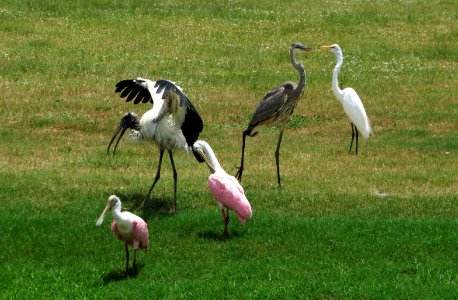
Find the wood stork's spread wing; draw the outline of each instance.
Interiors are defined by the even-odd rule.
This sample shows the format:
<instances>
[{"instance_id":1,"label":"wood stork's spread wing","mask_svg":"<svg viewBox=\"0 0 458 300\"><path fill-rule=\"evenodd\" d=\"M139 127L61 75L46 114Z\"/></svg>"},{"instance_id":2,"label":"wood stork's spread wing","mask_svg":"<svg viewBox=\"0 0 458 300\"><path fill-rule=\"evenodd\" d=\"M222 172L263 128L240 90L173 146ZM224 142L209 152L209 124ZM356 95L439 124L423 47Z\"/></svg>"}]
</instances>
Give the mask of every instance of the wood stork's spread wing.
<instances>
[{"instance_id":1,"label":"wood stork's spread wing","mask_svg":"<svg viewBox=\"0 0 458 300\"><path fill-rule=\"evenodd\" d=\"M286 96L284 85L279 87L275 88L266 94L257 107L255 112L252 117L249 125L254 126L260 122L269 118L270 118L276 114L284 104L286 100Z\"/></svg>"},{"instance_id":2,"label":"wood stork's spread wing","mask_svg":"<svg viewBox=\"0 0 458 300\"><path fill-rule=\"evenodd\" d=\"M152 102L152 98L150 93L147 88L140 85L133 79L126 79L128 80L123 80L117 83L115 92L117 93L121 92L120 97L123 98L127 97L126 102L129 102L135 98L134 104Z\"/></svg>"},{"instance_id":3,"label":"wood stork's spread wing","mask_svg":"<svg viewBox=\"0 0 458 300\"><path fill-rule=\"evenodd\" d=\"M203 121L195 108L188 98L183 92L181 88L172 82L167 80L157 80L154 86L157 90L157 94L163 93L164 104L159 113L160 116L167 113L173 115L176 123L181 129L188 145L192 146L197 139L200 133L203 129Z\"/></svg>"},{"instance_id":4,"label":"wood stork's spread wing","mask_svg":"<svg viewBox=\"0 0 458 300\"><path fill-rule=\"evenodd\" d=\"M162 97L164 103L160 109L158 119L170 114L174 115L175 124L180 127L188 145L192 146L197 139L200 133L203 129L203 122L197 111L180 87L168 80L160 80L153 82L146 79L139 78L123 80L117 83L115 92L120 94L121 99L126 97L126 103L134 99L134 104L151 102L154 103L154 98L158 97Z\"/></svg>"}]
</instances>

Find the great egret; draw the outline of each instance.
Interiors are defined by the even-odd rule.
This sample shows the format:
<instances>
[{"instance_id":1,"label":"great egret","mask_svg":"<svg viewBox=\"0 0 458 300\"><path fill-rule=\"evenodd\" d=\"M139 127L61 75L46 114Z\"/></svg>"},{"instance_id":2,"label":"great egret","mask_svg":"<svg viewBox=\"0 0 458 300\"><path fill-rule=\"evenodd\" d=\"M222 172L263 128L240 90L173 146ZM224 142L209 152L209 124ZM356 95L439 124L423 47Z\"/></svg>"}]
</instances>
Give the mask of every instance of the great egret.
<instances>
[{"instance_id":1,"label":"great egret","mask_svg":"<svg viewBox=\"0 0 458 300\"><path fill-rule=\"evenodd\" d=\"M337 44L327 46L322 46L321 49L325 51L331 51L336 55L337 63L333 71L332 84L332 89L335 96L342 105L345 112L350 119L351 123L352 136L349 151L350 154L355 134L356 136L356 155L358 152L358 130L364 138L368 138L372 131L366 112L358 95L353 88L348 87L342 90L339 88L338 81L338 75L342 67L343 61L343 56L341 47Z\"/></svg>"}]
</instances>

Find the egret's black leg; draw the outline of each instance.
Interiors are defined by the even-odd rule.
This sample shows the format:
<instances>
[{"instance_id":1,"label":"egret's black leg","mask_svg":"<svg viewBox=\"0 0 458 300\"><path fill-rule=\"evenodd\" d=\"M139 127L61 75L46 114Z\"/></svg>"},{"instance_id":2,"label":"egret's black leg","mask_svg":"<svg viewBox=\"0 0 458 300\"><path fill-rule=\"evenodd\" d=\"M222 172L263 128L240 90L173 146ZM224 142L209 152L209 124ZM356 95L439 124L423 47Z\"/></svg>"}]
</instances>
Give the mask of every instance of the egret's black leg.
<instances>
[{"instance_id":1,"label":"egret's black leg","mask_svg":"<svg viewBox=\"0 0 458 300\"><path fill-rule=\"evenodd\" d=\"M129 253L128 246L129 245L125 244L126 260L126 266L125 270L126 274L128 274L129 262Z\"/></svg>"},{"instance_id":2,"label":"egret's black leg","mask_svg":"<svg viewBox=\"0 0 458 300\"><path fill-rule=\"evenodd\" d=\"M275 154L276 160L277 173L278 189L280 189L281 188L280 177L279 157L280 155L280 147L284 130L284 127L282 127L280 131L280 133L278 142Z\"/></svg>"},{"instance_id":3,"label":"egret's black leg","mask_svg":"<svg viewBox=\"0 0 458 300\"><path fill-rule=\"evenodd\" d=\"M177 174L173 158L173 155L171 150L168 150L169 155L172 167L173 172L174 186L174 207L172 212L175 212L176 210L177 204L176 206L177 192Z\"/></svg>"},{"instance_id":4,"label":"egret's black leg","mask_svg":"<svg viewBox=\"0 0 458 300\"><path fill-rule=\"evenodd\" d=\"M350 145L349 154L351 153L352 146L355 135L354 129L354 125L355 124L351 123L352 136Z\"/></svg>"},{"instance_id":5,"label":"egret's black leg","mask_svg":"<svg viewBox=\"0 0 458 300\"><path fill-rule=\"evenodd\" d=\"M240 182L241 182L243 170L244 168L244 155L245 143L246 137L248 134L245 130L243 133L242 150L241 163L235 176Z\"/></svg>"},{"instance_id":6,"label":"egret's black leg","mask_svg":"<svg viewBox=\"0 0 458 300\"><path fill-rule=\"evenodd\" d=\"M137 209L141 209L144 208L147 201L150 197L152 191L155 185L160 178L160 174L162 161L164 152L165 151L161 149L160 151L160 155L159 159L158 166L155 178L148 192L148 193L140 207Z\"/></svg>"},{"instance_id":7,"label":"egret's black leg","mask_svg":"<svg viewBox=\"0 0 458 300\"><path fill-rule=\"evenodd\" d=\"M356 152L354 153L358 154L358 135L359 137L358 128L357 130L356 126L354 126L355 128L354 127L356 134L355 132L356 136Z\"/></svg>"}]
</instances>

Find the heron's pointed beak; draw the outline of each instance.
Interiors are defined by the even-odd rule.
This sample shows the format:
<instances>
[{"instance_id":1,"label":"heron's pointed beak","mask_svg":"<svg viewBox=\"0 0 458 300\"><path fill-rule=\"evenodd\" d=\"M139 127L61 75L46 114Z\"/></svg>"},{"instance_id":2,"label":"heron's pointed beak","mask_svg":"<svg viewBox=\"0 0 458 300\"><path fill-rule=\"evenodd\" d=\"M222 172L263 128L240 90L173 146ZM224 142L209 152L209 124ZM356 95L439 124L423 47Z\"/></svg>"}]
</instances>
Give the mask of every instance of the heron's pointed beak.
<instances>
[{"instance_id":1,"label":"heron's pointed beak","mask_svg":"<svg viewBox=\"0 0 458 300\"><path fill-rule=\"evenodd\" d=\"M325 51L329 51L334 47L331 45L323 45L325 46L321 46L321 50Z\"/></svg>"},{"instance_id":2,"label":"heron's pointed beak","mask_svg":"<svg viewBox=\"0 0 458 300\"><path fill-rule=\"evenodd\" d=\"M105 216L107 212L112 206L112 205L111 201L109 201L106 206L96 223L96 226L100 226L103 222Z\"/></svg>"},{"instance_id":3,"label":"heron's pointed beak","mask_svg":"<svg viewBox=\"0 0 458 300\"><path fill-rule=\"evenodd\" d=\"M116 148L120 141L127 128L128 127L124 127L121 123L116 129L111 139L107 149L107 154L108 156L109 152L111 146L117 135L121 132L114 147L113 152L113 157L115 154Z\"/></svg>"},{"instance_id":4,"label":"heron's pointed beak","mask_svg":"<svg viewBox=\"0 0 458 300\"><path fill-rule=\"evenodd\" d=\"M301 51L310 51L314 50L310 47L305 45L303 48L300 48Z\"/></svg>"}]
</instances>

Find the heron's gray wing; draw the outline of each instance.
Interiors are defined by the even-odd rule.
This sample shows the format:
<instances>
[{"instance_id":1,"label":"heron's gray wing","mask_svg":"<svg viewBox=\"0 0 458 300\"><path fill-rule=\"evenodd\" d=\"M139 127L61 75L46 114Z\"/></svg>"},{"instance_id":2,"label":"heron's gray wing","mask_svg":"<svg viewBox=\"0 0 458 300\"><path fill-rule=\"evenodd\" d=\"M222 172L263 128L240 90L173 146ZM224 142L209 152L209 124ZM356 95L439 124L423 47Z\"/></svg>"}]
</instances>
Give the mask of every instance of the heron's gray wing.
<instances>
[{"instance_id":1,"label":"heron's gray wing","mask_svg":"<svg viewBox=\"0 0 458 300\"><path fill-rule=\"evenodd\" d=\"M181 88L174 83L168 80L157 80L154 87L157 88L157 93L163 93L164 104L159 112L159 116L163 116L167 114L172 114L176 125L180 127L188 145L192 146L197 139L200 133L203 129L203 121L193 105Z\"/></svg>"},{"instance_id":2,"label":"heron's gray wing","mask_svg":"<svg viewBox=\"0 0 458 300\"><path fill-rule=\"evenodd\" d=\"M116 86L115 93L121 93L119 97L123 98L127 97L126 102L129 102L135 98L134 103L135 105L141 102L145 103L152 102L152 99L149 90L137 84L134 79L126 79L128 80L123 80L117 83Z\"/></svg>"},{"instance_id":3,"label":"heron's gray wing","mask_svg":"<svg viewBox=\"0 0 458 300\"><path fill-rule=\"evenodd\" d=\"M272 90L266 94L257 107L252 117L250 122L250 126L253 126L259 123L276 115L280 109L284 104L286 100L286 95L284 86L280 86Z\"/></svg>"}]
</instances>

